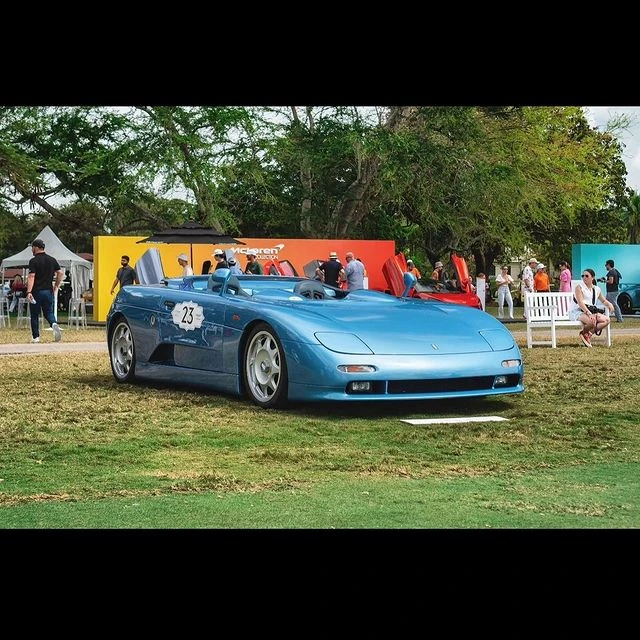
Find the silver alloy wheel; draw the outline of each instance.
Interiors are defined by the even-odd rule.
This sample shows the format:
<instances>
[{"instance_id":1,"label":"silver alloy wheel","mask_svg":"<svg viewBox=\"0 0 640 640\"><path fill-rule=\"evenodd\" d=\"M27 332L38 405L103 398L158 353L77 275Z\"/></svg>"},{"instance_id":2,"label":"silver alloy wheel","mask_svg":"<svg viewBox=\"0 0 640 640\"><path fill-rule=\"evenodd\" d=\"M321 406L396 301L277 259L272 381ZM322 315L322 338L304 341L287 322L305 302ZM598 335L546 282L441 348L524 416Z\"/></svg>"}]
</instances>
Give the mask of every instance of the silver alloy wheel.
<instances>
[{"instance_id":1,"label":"silver alloy wheel","mask_svg":"<svg viewBox=\"0 0 640 640\"><path fill-rule=\"evenodd\" d=\"M111 345L110 352L112 368L115 377L121 381L127 381L133 373L134 349L133 337L129 326L126 321L122 321L117 324L111 336Z\"/></svg>"},{"instance_id":2,"label":"silver alloy wheel","mask_svg":"<svg viewBox=\"0 0 640 640\"><path fill-rule=\"evenodd\" d=\"M260 330L251 339L246 352L245 365L246 379L249 393L259 403L267 403L278 396L278 390L281 383L281 355L279 346L274 335L267 330Z\"/></svg>"}]
</instances>

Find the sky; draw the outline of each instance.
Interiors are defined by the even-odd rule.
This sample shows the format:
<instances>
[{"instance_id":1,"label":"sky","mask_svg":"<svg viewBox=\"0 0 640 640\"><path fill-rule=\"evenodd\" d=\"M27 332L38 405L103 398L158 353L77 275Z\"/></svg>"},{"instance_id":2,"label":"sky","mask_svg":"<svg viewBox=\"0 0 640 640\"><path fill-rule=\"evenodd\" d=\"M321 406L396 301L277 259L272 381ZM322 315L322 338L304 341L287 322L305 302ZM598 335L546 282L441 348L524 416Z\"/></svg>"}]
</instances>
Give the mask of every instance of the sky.
<instances>
[{"instance_id":1,"label":"sky","mask_svg":"<svg viewBox=\"0 0 640 640\"><path fill-rule=\"evenodd\" d=\"M584 108L586 116L590 124L600 130L606 130L607 122L616 115L625 114L629 117L631 124L627 130L614 134L624 144L622 156L627 168L627 186L640 194L640 106L590 106Z\"/></svg>"}]
</instances>

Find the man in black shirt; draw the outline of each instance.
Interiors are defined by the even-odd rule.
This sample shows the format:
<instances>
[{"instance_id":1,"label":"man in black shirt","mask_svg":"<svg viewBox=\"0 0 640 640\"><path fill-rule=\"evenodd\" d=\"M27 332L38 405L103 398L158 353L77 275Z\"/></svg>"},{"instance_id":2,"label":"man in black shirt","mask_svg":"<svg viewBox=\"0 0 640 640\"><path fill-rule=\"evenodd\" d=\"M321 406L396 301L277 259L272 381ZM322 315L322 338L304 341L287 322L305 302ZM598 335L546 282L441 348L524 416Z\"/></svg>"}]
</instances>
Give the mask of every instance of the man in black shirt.
<instances>
[{"instance_id":1,"label":"man in black shirt","mask_svg":"<svg viewBox=\"0 0 640 640\"><path fill-rule=\"evenodd\" d=\"M215 249L212 254L216 263L214 270L215 271L219 269L225 268L229 269L229 265L226 259L225 252L220 249Z\"/></svg>"},{"instance_id":2,"label":"man in black shirt","mask_svg":"<svg viewBox=\"0 0 640 640\"><path fill-rule=\"evenodd\" d=\"M38 238L31 243L33 257L29 261L29 272L27 282L27 299L30 304L30 316L32 335L32 342L40 342L39 329L39 318L41 310L53 330L54 339L56 342L61 340L61 331L54 315L54 295L59 289L65 273L55 258L46 254L44 241Z\"/></svg>"},{"instance_id":3,"label":"man in black shirt","mask_svg":"<svg viewBox=\"0 0 640 640\"><path fill-rule=\"evenodd\" d=\"M325 284L336 287L339 287L341 282L345 279L344 271L341 263L340 263L336 252L331 252L330 255L329 260L322 263L316 270L316 274L321 276Z\"/></svg>"},{"instance_id":4,"label":"man in black shirt","mask_svg":"<svg viewBox=\"0 0 640 640\"><path fill-rule=\"evenodd\" d=\"M130 259L128 255L123 255L121 258L121 265L116 274L110 293L113 295L116 286L119 282L121 290L125 286L135 284L140 284L137 274L134 268L129 265L129 261Z\"/></svg>"},{"instance_id":5,"label":"man in black shirt","mask_svg":"<svg viewBox=\"0 0 640 640\"><path fill-rule=\"evenodd\" d=\"M623 322L623 318L620 307L618 306L617 299L619 292L619 283L621 275L614 265L615 264L613 258L606 261L605 266L607 270L607 275L605 276L606 286L606 297L613 305L617 322Z\"/></svg>"}]
</instances>

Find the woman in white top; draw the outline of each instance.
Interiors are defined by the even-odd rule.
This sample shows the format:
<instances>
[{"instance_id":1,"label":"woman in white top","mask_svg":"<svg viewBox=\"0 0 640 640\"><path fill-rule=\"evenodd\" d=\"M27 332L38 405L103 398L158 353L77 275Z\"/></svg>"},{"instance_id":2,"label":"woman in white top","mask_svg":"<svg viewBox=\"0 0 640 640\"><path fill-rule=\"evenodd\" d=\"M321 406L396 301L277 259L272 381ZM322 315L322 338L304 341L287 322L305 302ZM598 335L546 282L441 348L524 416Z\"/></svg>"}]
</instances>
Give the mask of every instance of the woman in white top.
<instances>
[{"instance_id":1,"label":"woman in white top","mask_svg":"<svg viewBox=\"0 0 640 640\"><path fill-rule=\"evenodd\" d=\"M498 296L498 318L504 318L504 305L506 300L509 310L509 318L513 320L513 299L511 293L510 288L514 281L510 274L508 272L508 267L503 265L500 275L496 276L496 281Z\"/></svg>"},{"instance_id":2,"label":"woman in white top","mask_svg":"<svg viewBox=\"0 0 640 640\"><path fill-rule=\"evenodd\" d=\"M583 325L583 329L579 334L583 344L587 347L591 347L591 337L593 332L603 330L610 322L610 318L600 313L593 313L588 309L588 305L596 305L596 301L600 302L612 312L614 311L612 303L607 300L602 291L595 283L595 273L593 269L587 268L582 271L581 278L581 282L575 286L571 309L569 309L569 317L573 320L579 320Z\"/></svg>"}]
</instances>

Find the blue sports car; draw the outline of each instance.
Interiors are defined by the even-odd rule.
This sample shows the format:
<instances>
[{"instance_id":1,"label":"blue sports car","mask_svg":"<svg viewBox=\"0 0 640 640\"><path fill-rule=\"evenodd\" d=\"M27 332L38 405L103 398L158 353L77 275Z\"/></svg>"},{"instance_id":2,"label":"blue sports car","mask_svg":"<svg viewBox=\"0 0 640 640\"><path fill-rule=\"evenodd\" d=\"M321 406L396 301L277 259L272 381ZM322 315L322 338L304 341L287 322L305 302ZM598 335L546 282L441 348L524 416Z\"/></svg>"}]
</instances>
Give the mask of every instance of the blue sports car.
<instances>
[{"instance_id":1,"label":"blue sports car","mask_svg":"<svg viewBox=\"0 0 640 640\"><path fill-rule=\"evenodd\" d=\"M619 288L619 293L617 298L617 302L623 315L629 315L640 309L640 284L620 283Z\"/></svg>"},{"instance_id":2,"label":"blue sports car","mask_svg":"<svg viewBox=\"0 0 640 640\"><path fill-rule=\"evenodd\" d=\"M326 401L424 400L523 393L523 366L520 351L510 331L488 313L462 305L390 295L372 290L343 291L304 277L235 275L222 268L213 274L163 280L158 284L124 286L118 293L107 315L108 348L112 372L118 382L129 382L139 378L203 386L217 391L247 397L262 408L285 407L289 402Z\"/></svg>"}]
</instances>

